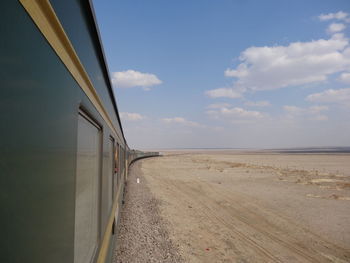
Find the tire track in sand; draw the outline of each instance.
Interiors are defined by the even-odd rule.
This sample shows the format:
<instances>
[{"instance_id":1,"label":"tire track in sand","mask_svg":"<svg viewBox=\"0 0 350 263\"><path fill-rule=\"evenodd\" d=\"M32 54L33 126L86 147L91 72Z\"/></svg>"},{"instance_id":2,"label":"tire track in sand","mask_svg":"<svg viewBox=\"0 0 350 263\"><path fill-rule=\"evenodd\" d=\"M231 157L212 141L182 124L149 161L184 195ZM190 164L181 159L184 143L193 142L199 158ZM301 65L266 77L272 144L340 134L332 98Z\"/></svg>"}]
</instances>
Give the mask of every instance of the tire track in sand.
<instances>
[{"instance_id":1,"label":"tire track in sand","mask_svg":"<svg viewBox=\"0 0 350 263\"><path fill-rule=\"evenodd\" d=\"M290 248L299 255L314 262L320 262L320 260L325 260L331 258L337 262L342 262L346 263L350 258L350 254L349 252L345 254L345 261L337 257L334 252L341 254L345 249L326 241L326 240L302 227L295 224L283 216L273 213L274 220L279 221L284 221L288 226L293 228L298 231L302 231L309 236L311 242L317 240L316 244L317 247L312 246L309 242L307 247L297 238L295 238L292 232L283 232L283 239L279 233L282 229L276 224L271 223L254 210L240 204L236 202L235 206L246 211L246 215L253 217L259 217L261 220L259 224L249 224L251 227L267 236L278 243ZM211 184L207 184L217 196L221 196L232 202L238 201L232 197L232 192L230 195L224 191L218 192ZM239 211L233 207L231 208L236 211L237 219L247 224L247 220L239 214ZM270 211L265 210L265 213L272 214ZM266 231L266 229L273 229L276 231ZM244 197L240 195L239 199L244 199ZM327 250L328 256L323 252Z\"/></svg>"}]
</instances>

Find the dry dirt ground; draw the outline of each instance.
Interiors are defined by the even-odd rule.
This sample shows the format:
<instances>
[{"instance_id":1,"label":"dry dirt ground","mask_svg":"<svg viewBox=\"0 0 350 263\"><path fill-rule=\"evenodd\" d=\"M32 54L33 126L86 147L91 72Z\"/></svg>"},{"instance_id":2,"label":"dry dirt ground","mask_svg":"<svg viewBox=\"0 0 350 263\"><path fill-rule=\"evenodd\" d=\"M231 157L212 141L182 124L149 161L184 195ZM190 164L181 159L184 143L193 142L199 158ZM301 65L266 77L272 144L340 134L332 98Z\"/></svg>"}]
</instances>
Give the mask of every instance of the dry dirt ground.
<instances>
[{"instance_id":1,"label":"dry dirt ground","mask_svg":"<svg viewBox=\"0 0 350 263\"><path fill-rule=\"evenodd\" d=\"M140 170L130 176L126 203L122 218L124 230L117 249L118 262L281 262L350 262L350 154L305 154L207 153L176 153L172 152L162 157L143 160L137 163ZM123 260L123 253L130 256ZM135 199L132 205L127 202ZM135 225L134 220L142 221ZM150 206L147 200L153 200ZM152 221L155 216L156 224ZM135 182L140 178L140 183Z\"/></svg>"}]
</instances>

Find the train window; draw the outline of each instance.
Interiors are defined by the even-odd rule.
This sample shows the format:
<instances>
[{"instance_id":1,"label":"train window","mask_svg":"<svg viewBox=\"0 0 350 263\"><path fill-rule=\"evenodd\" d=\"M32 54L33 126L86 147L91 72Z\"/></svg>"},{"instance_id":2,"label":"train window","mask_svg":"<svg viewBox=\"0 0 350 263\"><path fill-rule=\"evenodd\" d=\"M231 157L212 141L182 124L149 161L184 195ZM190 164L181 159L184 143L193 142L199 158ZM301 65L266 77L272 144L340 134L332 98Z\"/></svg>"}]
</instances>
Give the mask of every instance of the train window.
<instances>
[{"instance_id":1,"label":"train window","mask_svg":"<svg viewBox=\"0 0 350 263\"><path fill-rule=\"evenodd\" d=\"M119 159L119 144L117 143L115 151L114 166L114 190L113 192L115 197L115 195L117 190L118 182L118 172L119 174L118 169L119 164L118 166Z\"/></svg>"},{"instance_id":2,"label":"train window","mask_svg":"<svg viewBox=\"0 0 350 263\"><path fill-rule=\"evenodd\" d=\"M120 165L121 175L123 172L123 160L124 156L123 153L123 149L121 146L121 150L120 148L121 152L120 156L121 154L120 159Z\"/></svg>"},{"instance_id":3,"label":"train window","mask_svg":"<svg viewBox=\"0 0 350 263\"><path fill-rule=\"evenodd\" d=\"M123 147L122 151L123 155L122 161L123 173L123 178L125 175L125 151Z\"/></svg>"},{"instance_id":4,"label":"train window","mask_svg":"<svg viewBox=\"0 0 350 263\"><path fill-rule=\"evenodd\" d=\"M84 113L80 111L78 119L77 163L76 172L76 185L75 208L75 226L74 249L74 263L82 263L91 262L96 252L99 238L99 191L101 152L101 130L99 126Z\"/></svg>"},{"instance_id":5,"label":"train window","mask_svg":"<svg viewBox=\"0 0 350 263\"><path fill-rule=\"evenodd\" d=\"M122 162L123 168L123 176L125 180L125 150L123 147L123 158Z\"/></svg>"},{"instance_id":6,"label":"train window","mask_svg":"<svg viewBox=\"0 0 350 263\"><path fill-rule=\"evenodd\" d=\"M119 173L118 175L121 180L122 171L123 173L123 168L122 164L123 160L122 148L120 145L119 150Z\"/></svg>"},{"instance_id":7,"label":"train window","mask_svg":"<svg viewBox=\"0 0 350 263\"><path fill-rule=\"evenodd\" d=\"M108 206L108 211L110 211L112 207L113 196L114 174L114 138L112 137L110 137L109 144L109 166L108 164L109 170L110 171L107 175L107 190L106 188L108 199L107 203L108 201L107 208Z\"/></svg>"}]
</instances>

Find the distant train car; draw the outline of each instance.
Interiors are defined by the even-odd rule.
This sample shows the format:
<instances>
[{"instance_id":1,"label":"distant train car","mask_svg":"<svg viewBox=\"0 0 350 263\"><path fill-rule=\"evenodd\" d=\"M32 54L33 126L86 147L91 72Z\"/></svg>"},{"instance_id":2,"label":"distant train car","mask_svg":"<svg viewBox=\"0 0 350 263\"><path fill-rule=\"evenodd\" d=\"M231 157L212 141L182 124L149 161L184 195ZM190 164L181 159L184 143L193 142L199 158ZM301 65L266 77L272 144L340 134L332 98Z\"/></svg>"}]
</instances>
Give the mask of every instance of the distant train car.
<instances>
[{"instance_id":1,"label":"distant train car","mask_svg":"<svg viewBox=\"0 0 350 263\"><path fill-rule=\"evenodd\" d=\"M126 179L128 165L135 158L142 157L145 153L129 150L124 136L95 20L91 2L80 0L5 0L0 2L1 12L1 27L0 54L1 75L0 82L1 135L0 148L0 204L1 210L0 225L1 229L0 262L6 263L19 262L81 263L102 262L110 262L115 240L116 226L121 205L124 183Z\"/></svg>"}]
</instances>

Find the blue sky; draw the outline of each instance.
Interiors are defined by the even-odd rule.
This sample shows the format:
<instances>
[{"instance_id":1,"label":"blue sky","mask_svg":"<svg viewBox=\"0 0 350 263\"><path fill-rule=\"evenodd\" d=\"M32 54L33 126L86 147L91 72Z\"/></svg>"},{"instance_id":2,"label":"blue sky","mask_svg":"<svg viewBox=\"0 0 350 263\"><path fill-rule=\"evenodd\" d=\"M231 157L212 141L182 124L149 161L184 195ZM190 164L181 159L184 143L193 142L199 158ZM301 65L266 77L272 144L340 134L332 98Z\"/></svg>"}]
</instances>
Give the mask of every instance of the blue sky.
<instances>
[{"instance_id":1,"label":"blue sky","mask_svg":"<svg viewBox=\"0 0 350 263\"><path fill-rule=\"evenodd\" d=\"M146 1L98 0L94 5L109 68L126 137L130 146L136 148L227 147L260 148L326 146L350 146L350 46L350 2L346 0L273 1L225 0L184 0L170 1L158 0Z\"/></svg>"}]
</instances>

